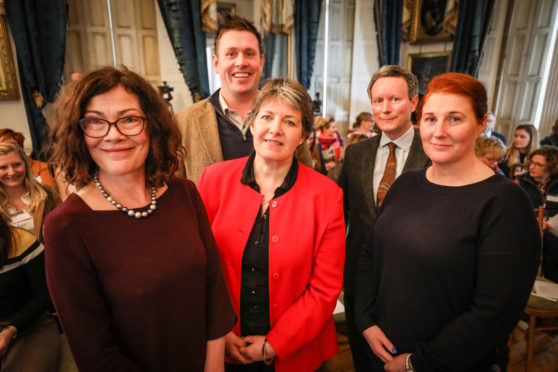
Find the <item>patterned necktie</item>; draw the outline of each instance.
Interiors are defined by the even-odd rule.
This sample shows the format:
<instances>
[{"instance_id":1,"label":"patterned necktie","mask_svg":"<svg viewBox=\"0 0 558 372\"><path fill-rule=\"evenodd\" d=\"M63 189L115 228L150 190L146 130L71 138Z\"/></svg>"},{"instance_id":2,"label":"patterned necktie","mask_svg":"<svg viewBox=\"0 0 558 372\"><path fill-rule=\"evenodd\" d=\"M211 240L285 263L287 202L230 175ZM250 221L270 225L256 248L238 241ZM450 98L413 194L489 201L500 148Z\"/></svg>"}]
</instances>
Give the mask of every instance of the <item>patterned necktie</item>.
<instances>
[{"instance_id":1,"label":"patterned necktie","mask_svg":"<svg viewBox=\"0 0 558 372\"><path fill-rule=\"evenodd\" d=\"M387 162L385 168L383 176L378 187L377 194L377 207L380 207L384 199L387 192L393 183L395 179L396 163L395 151L396 147L395 143L391 142L387 144L390 150Z\"/></svg>"}]
</instances>

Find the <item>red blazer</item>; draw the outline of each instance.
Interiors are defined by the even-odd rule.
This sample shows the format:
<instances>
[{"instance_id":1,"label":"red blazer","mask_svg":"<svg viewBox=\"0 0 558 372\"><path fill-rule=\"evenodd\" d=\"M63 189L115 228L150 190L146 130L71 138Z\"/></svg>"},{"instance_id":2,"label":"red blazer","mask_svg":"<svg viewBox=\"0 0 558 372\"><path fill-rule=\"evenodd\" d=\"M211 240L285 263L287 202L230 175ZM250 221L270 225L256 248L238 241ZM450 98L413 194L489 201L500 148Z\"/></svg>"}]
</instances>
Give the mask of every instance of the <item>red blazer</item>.
<instances>
[{"instance_id":1,"label":"red blazer","mask_svg":"<svg viewBox=\"0 0 558 372\"><path fill-rule=\"evenodd\" d=\"M265 336L277 353L276 372L305 371L315 371L323 361L337 353L337 339L332 314L341 289L345 250L345 232L341 189L330 179L299 163L298 175L294 185L287 193L269 202L269 290L271 331ZM205 169L197 186L204 201L220 254L222 267L229 294L237 316L240 317L241 262L244 250L263 199L262 195L240 181L247 158L217 163ZM233 331L240 336L240 326L238 321Z\"/></svg>"}]
</instances>

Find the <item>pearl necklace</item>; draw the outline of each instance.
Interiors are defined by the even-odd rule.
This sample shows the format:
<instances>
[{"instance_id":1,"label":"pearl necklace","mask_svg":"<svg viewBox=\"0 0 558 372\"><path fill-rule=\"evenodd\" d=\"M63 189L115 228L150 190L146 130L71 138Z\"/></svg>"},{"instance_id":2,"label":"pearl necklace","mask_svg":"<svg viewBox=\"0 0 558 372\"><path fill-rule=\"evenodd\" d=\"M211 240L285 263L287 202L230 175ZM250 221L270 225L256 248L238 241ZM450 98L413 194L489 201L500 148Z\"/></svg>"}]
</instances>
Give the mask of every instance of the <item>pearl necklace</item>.
<instances>
[{"instance_id":1,"label":"pearl necklace","mask_svg":"<svg viewBox=\"0 0 558 372\"><path fill-rule=\"evenodd\" d=\"M126 207L119 203L110 196L104 189L98 177L99 172L97 170L94 175L95 184L103 196L112 204L118 209L129 216L138 219L147 217L155 211L157 202L156 199L156 190L154 186L151 186L152 191L151 194L151 202L147 210L141 212L130 209Z\"/></svg>"}]
</instances>

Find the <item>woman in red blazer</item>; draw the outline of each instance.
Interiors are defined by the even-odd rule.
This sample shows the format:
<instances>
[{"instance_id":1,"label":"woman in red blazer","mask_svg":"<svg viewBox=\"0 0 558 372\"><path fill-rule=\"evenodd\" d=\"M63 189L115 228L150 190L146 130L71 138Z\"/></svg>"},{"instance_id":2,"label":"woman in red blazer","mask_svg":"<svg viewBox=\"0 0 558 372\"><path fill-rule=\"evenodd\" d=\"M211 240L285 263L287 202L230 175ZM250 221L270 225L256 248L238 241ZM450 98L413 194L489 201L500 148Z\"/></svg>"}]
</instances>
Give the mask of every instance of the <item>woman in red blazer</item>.
<instances>
[{"instance_id":1,"label":"woman in red blazer","mask_svg":"<svg viewBox=\"0 0 558 372\"><path fill-rule=\"evenodd\" d=\"M302 144L312 129L313 104L310 97L301 85L292 80L269 79L258 93L253 109L246 118L253 136L255 152L249 157L213 164L203 172L198 186L206 207L221 257L221 263L231 301L239 320L231 333L226 336L227 371L315 371L325 359L337 353L336 333L332 315L342 284L345 246L345 233L342 202L342 191L333 181L294 160L295 149Z\"/></svg>"}]
</instances>

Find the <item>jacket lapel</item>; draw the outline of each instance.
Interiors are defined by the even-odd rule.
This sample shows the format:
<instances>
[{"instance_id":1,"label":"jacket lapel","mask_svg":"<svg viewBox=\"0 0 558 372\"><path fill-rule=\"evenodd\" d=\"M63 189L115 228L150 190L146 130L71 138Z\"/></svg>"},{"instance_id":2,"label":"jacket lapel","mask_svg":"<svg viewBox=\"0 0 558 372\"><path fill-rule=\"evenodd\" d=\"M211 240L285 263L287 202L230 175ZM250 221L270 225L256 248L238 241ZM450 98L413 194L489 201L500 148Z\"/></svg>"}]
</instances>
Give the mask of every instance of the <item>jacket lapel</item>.
<instances>
[{"instance_id":1,"label":"jacket lapel","mask_svg":"<svg viewBox=\"0 0 558 372\"><path fill-rule=\"evenodd\" d=\"M413 140L410 149L409 154L404 165L403 172L412 169L422 168L430 164L430 159L426 155L423 150L422 143L419 132L415 129Z\"/></svg>"},{"instance_id":2,"label":"jacket lapel","mask_svg":"<svg viewBox=\"0 0 558 372\"><path fill-rule=\"evenodd\" d=\"M216 112L209 100L206 100L202 110L198 114L195 123L198 136L200 140L200 150L205 153L209 160L209 165L218 162L223 161L223 157L221 147Z\"/></svg>"}]
</instances>

